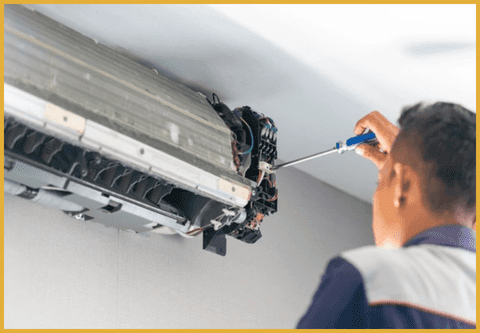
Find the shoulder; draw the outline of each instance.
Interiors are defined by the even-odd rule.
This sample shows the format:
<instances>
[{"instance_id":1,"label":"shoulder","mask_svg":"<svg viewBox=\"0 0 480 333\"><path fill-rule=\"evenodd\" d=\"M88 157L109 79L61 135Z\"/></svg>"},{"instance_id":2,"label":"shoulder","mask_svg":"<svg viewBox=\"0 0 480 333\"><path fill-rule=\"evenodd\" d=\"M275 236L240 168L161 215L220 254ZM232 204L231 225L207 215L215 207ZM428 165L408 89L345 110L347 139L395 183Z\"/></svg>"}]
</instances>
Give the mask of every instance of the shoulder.
<instances>
[{"instance_id":1,"label":"shoulder","mask_svg":"<svg viewBox=\"0 0 480 333\"><path fill-rule=\"evenodd\" d=\"M368 246L357 249L348 251L341 253L339 257L352 265L359 273L364 284L367 301L370 303L374 301L388 296L385 294L391 291L395 292L405 281L404 275L409 275L411 271L408 267L410 263L407 257L400 249L384 249L373 246Z\"/></svg>"},{"instance_id":2,"label":"shoulder","mask_svg":"<svg viewBox=\"0 0 480 333\"><path fill-rule=\"evenodd\" d=\"M363 280L362 276L360 272L354 265L344 258L339 256L330 260L327 266L324 274L322 278L321 286L327 287L330 289L337 289L344 294L347 292L353 293L352 292L359 288L363 289Z\"/></svg>"},{"instance_id":3,"label":"shoulder","mask_svg":"<svg viewBox=\"0 0 480 333\"><path fill-rule=\"evenodd\" d=\"M320 287L323 287L331 289L343 289L347 288L351 289L355 289L359 287L363 288L363 280L362 275L358 268L349 261L344 258L340 256L338 256L331 259L327 264L326 268L322 277Z\"/></svg>"},{"instance_id":4,"label":"shoulder","mask_svg":"<svg viewBox=\"0 0 480 333\"><path fill-rule=\"evenodd\" d=\"M323 297L327 294L337 295L343 295L354 292L358 289L363 289L363 281L360 272L348 261L341 257L335 257L329 261L321 280L320 285L314 297L317 300ZM340 301L340 299L335 298L336 301Z\"/></svg>"},{"instance_id":5,"label":"shoulder","mask_svg":"<svg viewBox=\"0 0 480 333\"><path fill-rule=\"evenodd\" d=\"M340 257L336 257L329 262L320 284L314 296L310 307L307 312L300 321L297 328L362 328L367 326L365 314L367 305L363 285L362 278L359 272L351 263Z\"/></svg>"},{"instance_id":6,"label":"shoulder","mask_svg":"<svg viewBox=\"0 0 480 333\"><path fill-rule=\"evenodd\" d=\"M476 253L469 251L452 247L429 244L424 244L405 248L393 249L383 249L373 246L363 247L355 250L343 252L340 257L349 262L360 274L364 283L366 299L370 306L386 304L406 305L428 311L432 313L445 313L475 321L476 267Z\"/></svg>"},{"instance_id":7,"label":"shoulder","mask_svg":"<svg viewBox=\"0 0 480 333\"><path fill-rule=\"evenodd\" d=\"M475 275L476 267L476 253L457 248L428 244L405 248L389 249L384 249L373 246L367 246L341 253L339 257L348 262L358 270L366 283L379 278L393 278L396 276L403 281L410 280L416 277L438 276L437 280L442 276L446 278L454 278L453 274L458 277L458 273L463 273L469 276Z\"/></svg>"},{"instance_id":8,"label":"shoulder","mask_svg":"<svg viewBox=\"0 0 480 333\"><path fill-rule=\"evenodd\" d=\"M338 256L353 265L361 273L367 272L388 266L389 269L394 267L403 266L405 263L405 254L399 249L384 249L373 246L367 246L356 249L343 252Z\"/></svg>"}]
</instances>

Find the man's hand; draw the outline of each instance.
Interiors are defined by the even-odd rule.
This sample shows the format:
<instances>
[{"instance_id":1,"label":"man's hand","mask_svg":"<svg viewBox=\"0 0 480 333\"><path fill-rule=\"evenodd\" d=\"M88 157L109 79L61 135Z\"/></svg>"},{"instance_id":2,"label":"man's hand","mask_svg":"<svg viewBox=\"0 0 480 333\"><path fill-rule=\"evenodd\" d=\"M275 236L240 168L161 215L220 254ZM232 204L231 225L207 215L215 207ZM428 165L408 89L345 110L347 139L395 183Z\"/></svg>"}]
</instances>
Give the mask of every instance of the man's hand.
<instances>
[{"instance_id":1,"label":"man's hand","mask_svg":"<svg viewBox=\"0 0 480 333\"><path fill-rule=\"evenodd\" d=\"M361 144L355 149L357 153L369 159L375 163L380 170L382 168L386 160L388 154L391 150L393 144L399 132L399 128L390 122L378 111L373 111L359 120L356 125L354 131L356 135L360 135L364 133L365 129L368 128L373 132L374 132L379 143L375 145Z\"/></svg>"}]
</instances>

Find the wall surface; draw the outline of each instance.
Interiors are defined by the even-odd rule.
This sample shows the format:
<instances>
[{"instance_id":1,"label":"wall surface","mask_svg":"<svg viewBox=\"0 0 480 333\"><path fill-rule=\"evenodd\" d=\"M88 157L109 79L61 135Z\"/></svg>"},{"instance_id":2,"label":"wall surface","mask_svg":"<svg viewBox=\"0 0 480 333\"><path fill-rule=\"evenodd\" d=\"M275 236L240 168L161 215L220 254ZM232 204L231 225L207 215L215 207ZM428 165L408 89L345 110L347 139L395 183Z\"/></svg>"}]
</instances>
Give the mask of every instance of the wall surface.
<instances>
[{"instance_id":1,"label":"wall surface","mask_svg":"<svg viewBox=\"0 0 480 333\"><path fill-rule=\"evenodd\" d=\"M202 250L202 238L186 239L179 236L157 235L147 238L109 228L90 222L79 222L58 211L15 197L5 195L4 237L5 241L5 328L293 328L306 310L317 287L327 261L341 251L373 243L371 231L371 206L321 182L293 168L278 170L278 185L280 190L279 213L265 220L262 226L263 238L253 245L243 243L229 237L226 258Z\"/></svg>"}]
</instances>

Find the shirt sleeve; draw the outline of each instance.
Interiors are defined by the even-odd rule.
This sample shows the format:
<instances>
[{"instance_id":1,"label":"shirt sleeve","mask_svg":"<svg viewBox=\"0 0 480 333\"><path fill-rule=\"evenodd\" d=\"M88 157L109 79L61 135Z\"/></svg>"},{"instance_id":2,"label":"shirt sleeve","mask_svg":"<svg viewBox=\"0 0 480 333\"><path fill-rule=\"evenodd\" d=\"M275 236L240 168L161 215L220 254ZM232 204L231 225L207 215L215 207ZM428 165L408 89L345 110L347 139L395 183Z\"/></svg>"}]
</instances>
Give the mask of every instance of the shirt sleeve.
<instances>
[{"instance_id":1,"label":"shirt sleeve","mask_svg":"<svg viewBox=\"0 0 480 333\"><path fill-rule=\"evenodd\" d=\"M366 297L362 278L358 270L351 264L340 256L330 261L323 276L319 287L308 310L298 324L296 328L367 328L369 325L367 316L368 304Z\"/></svg>"}]
</instances>

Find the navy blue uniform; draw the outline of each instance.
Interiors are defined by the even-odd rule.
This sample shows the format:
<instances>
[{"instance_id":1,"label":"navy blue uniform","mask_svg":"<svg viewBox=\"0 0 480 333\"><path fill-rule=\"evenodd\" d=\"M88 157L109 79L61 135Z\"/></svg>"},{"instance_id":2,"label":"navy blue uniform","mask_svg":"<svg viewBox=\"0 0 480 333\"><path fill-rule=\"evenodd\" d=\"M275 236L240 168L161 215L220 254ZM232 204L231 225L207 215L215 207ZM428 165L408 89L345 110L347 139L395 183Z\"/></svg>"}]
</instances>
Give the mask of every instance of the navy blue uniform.
<instances>
[{"instance_id":1,"label":"navy blue uniform","mask_svg":"<svg viewBox=\"0 0 480 333\"><path fill-rule=\"evenodd\" d=\"M455 225L430 228L411 239L400 249L383 249L373 246L369 246L345 252L330 261L309 309L298 324L297 328L475 328L476 322L476 236L474 231L469 228Z\"/></svg>"}]
</instances>

